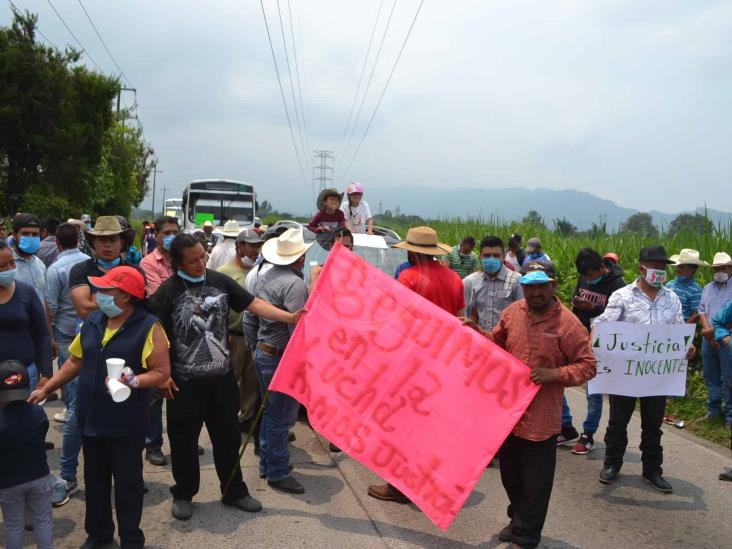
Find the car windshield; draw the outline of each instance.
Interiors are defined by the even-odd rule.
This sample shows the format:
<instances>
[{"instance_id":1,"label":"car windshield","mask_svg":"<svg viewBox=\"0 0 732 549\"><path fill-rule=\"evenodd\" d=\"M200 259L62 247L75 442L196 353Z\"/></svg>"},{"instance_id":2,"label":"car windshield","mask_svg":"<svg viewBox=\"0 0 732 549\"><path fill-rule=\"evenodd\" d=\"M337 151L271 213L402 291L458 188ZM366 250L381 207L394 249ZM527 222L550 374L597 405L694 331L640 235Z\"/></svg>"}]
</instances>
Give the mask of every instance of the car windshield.
<instances>
[{"instance_id":1,"label":"car windshield","mask_svg":"<svg viewBox=\"0 0 732 549\"><path fill-rule=\"evenodd\" d=\"M397 248L393 248L390 246L400 240L395 235L385 234L384 239L388 248L384 249L362 246L354 246L353 252L388 275L393 276L396 268L407 260L407 255L405 250ZM304 271L306 282L309 282L309 273L310 269L314 264L323 265L330 251L324 245L320 240L317 240L316 235L306 228L304 234L306 242L316 242L307 253Z\"/></svg>"}]
</instances>

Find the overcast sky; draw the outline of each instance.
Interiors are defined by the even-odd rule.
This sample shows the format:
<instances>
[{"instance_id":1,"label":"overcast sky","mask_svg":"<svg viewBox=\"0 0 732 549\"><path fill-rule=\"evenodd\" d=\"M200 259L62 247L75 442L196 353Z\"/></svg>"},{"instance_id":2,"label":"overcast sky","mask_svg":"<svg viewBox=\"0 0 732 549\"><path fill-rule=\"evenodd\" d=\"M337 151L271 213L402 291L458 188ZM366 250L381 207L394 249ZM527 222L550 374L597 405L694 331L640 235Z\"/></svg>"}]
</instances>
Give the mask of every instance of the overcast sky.
<instances>
[{"instance_id":1,"label":"overcast sky","mask_svg":"<svg viewBox=\"0 0 732 549\"><path fill-rule=\"evenodd\" d=\"M367 188L406 185L495 188L516 186L582 189L628 207L677 211L706 204L719 209L732 210L732 70L732 3L728 0L639 0L553 1L489 0L449 2L426 0L377 116L349 173L344 173L385 82L420 0L398 0L352 143L344 155L342 139L380 0L290 0L307 128L305 149L336 150L336 184L359 179ZM83 3L137 93L138 113L146 135L159 155L158 202L164 185L177 197L188 180L209 177L226 177L255 183L260 199L269 199L276 207L303 212L311 209L312 150L302 152L306 182L300 172L284 112L259 1L87 0ZM55 6L96 62L111 74L117 71L76 0L54 0ZM275 0L264 1L296 140L300 144ZM56 46L74 42L45 0L14 1L40 16L39 28ZM393 1L384 0L366 75L367 80ZM280 0L286 37L291 48L287 0ZM0 9L3 25L9 22L10 10L5 3ZM299 101L292 48L290 52L295 94Z\"/></svg>"}]
</instances>

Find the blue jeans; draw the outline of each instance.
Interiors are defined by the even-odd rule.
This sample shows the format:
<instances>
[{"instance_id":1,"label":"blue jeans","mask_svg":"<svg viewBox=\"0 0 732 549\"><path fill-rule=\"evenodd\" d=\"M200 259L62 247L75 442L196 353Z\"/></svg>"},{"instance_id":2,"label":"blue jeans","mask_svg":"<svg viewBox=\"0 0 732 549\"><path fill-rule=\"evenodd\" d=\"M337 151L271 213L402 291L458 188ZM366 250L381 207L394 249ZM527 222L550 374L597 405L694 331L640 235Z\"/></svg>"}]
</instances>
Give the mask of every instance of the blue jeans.
<instances>
[{"instance_id":1,"label":"blue jeans","mask_svg":"<svg viewBox=\"0 0 732 549\"><path fill-rule=\"evenodd\" d=\"M709 395L707 405L709 414L715 416L719 415L724 407L724 416L727 421L732 421L732 390L729 386L732 382L732 352L728 346L721 345L719 350L714 350L705 338L702 345L703 374Z\"/></svg>"},{"instance_id":2,"label":"blue jeans","mask_svg":"<svg viewBox=\"0 0 732 549\"><path fill-rule=\"evenodd\" d=\"M30 391L32 392L37 388L39 379L39 374L36 365L33 363L25 367L28 373L30 385Z\"/></svg>"},{"instance_id":3,"label":"blue jeans","mask_svg":"<svg viewBox=\"0 0 732 549\"><path fill-rule=\"evenodd\" d=\"M60 458L60 475L62 479L68 482L75 482L77 479L78 457L82 446L82 436L81 429L78 422L77 409L77 404L78 379L77 377L64 386L64 391L65 401L67 409L66 414L66 421L63 427L62 452Z\"/></svg>"},{"instance_id":4,"label":"blue jeans","mask_svg":"<svg viewBox=\"0 0 732 549\"><path fill-rule=\"evenodd\" d=\"M587 415L582 427L582 432L588 435L594 435L597 431L602 416L603 398L603 394L592 394L586 393L587 405ZM566 397L563 397L562 419L562 428L568 427L572 427L572 418Z\"/></svg>"},{"instance_id":5,"label":"blue jeans","mask_svg":"<svg viewBox=\"0 0 732 549\"><path fill-rule=\"evenodd\" d=\"M150 420L145 440L145 448L149 450L160 450L163 443L163 433L162 410L163 398L159 389L153 388L152 399L150 403L150 412L149 416Z\"/></svg>"},{"instance_id":6,"label":"blue jeans","mask_svg":"<svg viewBox=\"0 0 732 549\"><path fill-rule=\"evenodd\" d=\"M259 467L260 475L266 475L269 482L275 482L291 476L289 465L288 432L296 421L299 408L299 403L291 397L283 393L273 391L269 394L262 420L260 432L260 463ZM256 349L254 360L260 391L263 397L274 375L281 356L273 356L265 353L260 349Z\"/></svg>"}]
</instances>

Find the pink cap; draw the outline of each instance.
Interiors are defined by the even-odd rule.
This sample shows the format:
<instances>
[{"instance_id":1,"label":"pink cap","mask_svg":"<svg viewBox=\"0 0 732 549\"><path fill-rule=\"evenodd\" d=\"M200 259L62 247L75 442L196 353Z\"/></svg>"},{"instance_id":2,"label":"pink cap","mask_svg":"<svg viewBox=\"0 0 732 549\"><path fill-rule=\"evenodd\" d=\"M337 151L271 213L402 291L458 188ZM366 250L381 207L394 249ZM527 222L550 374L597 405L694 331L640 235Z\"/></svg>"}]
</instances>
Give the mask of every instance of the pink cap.
<instances>
[{"instance_id":1,"label":"pink cap","mask_svg":"<svg viewBox=\"0 0 732 549\"><path fill-rule=\"evenodd\" d=\"M357 182L353 182L351 183L350 183L347 189L347 193L348 195L358 193L363 194L364 192L363 188L361 184Z\"/></svg>"}]
</instances>

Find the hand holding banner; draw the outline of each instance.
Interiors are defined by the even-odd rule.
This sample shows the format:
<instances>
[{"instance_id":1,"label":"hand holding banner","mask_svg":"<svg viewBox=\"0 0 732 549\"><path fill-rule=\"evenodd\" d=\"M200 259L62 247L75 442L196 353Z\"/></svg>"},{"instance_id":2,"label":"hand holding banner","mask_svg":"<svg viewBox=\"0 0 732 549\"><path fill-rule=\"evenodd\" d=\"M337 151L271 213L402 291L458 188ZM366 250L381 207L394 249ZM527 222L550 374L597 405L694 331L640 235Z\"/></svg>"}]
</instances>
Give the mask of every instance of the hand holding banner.
<instances>
[{"instance_id":1,"label":"hand holding banner","mask_svg":"<svg viewBox=\"0 0 732 549\"><path fill-rule=\"evenodd\" d=\"M443 530L448 528L490 461L540 389L530 381L528 367L496 345L460 323L458 319L403 286L337 243L331 252L307 305L308 313L299 321L269 389L287 393L307 407L311 425L330 441L401 490Z\"/></svg>"},{"instance_id":2,"label":"hand holding banner","mask_svg":"<svg viewBox=\"0 0 732 549\"><path fill-rule=\"evenodd\" d=\"M593 353L597 361L597 374L588 384L589 394L601 393L638 397L647 396L684 396L686 391L687 352L693 341L696 326L689 324L665 325L652 325L614 321L598 323L594 328L591 336Z\"/></svg>"}]
</instances>

